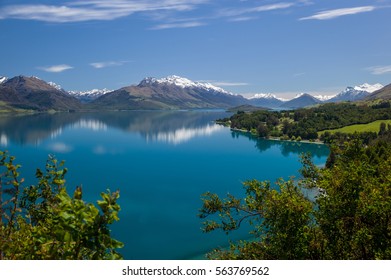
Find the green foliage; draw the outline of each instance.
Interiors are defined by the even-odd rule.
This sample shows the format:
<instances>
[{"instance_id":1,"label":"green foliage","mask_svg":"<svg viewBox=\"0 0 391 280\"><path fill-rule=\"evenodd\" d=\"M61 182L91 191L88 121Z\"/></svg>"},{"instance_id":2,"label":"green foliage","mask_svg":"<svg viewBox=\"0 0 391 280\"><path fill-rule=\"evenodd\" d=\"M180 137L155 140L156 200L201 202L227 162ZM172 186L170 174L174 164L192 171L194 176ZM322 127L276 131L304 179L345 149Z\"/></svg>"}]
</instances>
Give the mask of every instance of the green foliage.
<instances>
[{"instance_id":1,"label":"green foliage","mask_svg":"<svg viewBox=\"0 0 391 280\"><path fill-rule=\"evenodd\" d=\"M38 169L36 173L38 184L24 188L23 192L20 191L22 180L18 180L19 176L17 171L20 166L13 164L14 158L9 157L7 153L1 152L0 166L5 170L0 177L1 218L0 231L0 259L118 259L122 257L114 250L124 245L110 236L109 225L119 220L118 215L120 207L117 203L119 192L111 192L101 193L102 200L98 202L99 208L82 200L82 187L77 187L72 198L69 196L64 185L67 171L63 166L63 162L59 163L54 157L49 157L44 172Z\"/></svg>"},{"instance_id":2,"label":"green foliage","mask_svg":"<svg viewBox=\"0 0 391 280\"><path fill-rule=\"evenodd\" d=\"M336 146L332 150L333 159L328 168L319 169L311 161L309 155L303 155L302 160L301 179L297 182L292 180L286 181L279 180L274 187L268 182L249 181L244 184L246 194L243 200L230 195L225 199L221 199L217 195L208 193L203 196L203 205L200 211L200 218L208 219L204 224L204 232L222 229L227 233L238 228L243 222L248 221L252 226L253 239L231 244L228 250L214 250L207 256L212 259L391 259L391 129L365 145L359 138ZM318 193L313 200L304 195L306 189Z\"/></svg>"},{"instance_id":3,"label":"green foliage","mask_svg":"<svg viewBox=\"0 0 391 280\"><path fill-rule=\"evenodd\" d=\"M299 109L292 111L268 111L262 110L249 113L241 112L234 115L229 119L225 119L225 123L230 123L231 128L250 131L256 129L259 131L258 136L265 137L271 136L278 137L286 135L290 138L299 136L303 139L312 140L318 139L318 132L328 130L338 129L343 127L360 124L367 124L379 120L391 120L391 113L388 102L378 106L359 105L348 103L340 103L332 104L326 104L312 108ZM377 123L374 131L378 131L378 125Z\"/></svg>"}]
</instances>

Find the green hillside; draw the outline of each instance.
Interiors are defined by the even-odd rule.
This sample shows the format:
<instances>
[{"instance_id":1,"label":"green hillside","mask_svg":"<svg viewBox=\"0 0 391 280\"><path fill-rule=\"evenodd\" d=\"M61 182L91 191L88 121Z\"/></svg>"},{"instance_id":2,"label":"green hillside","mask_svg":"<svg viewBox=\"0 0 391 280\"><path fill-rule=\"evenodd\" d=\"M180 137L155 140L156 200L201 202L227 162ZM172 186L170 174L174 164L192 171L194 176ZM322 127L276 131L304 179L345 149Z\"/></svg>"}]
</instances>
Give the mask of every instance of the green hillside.
<instances>
[{"instance_id":1,"label":"green hillside","mask_svg":"<svg viewBox=\"0 0 391 280\"><path fill-rule=\"evenodd\" d=\"M319 136L325 133L326 132L334 133L338 132L345 133L364 132L374 132L378 133L380 129L380 125L382 122L391 125L391 120L379 120L366 124L360 124L347 126L337 129L330 130L326 130L319 132Z\"/></svg>"}]
</instances>

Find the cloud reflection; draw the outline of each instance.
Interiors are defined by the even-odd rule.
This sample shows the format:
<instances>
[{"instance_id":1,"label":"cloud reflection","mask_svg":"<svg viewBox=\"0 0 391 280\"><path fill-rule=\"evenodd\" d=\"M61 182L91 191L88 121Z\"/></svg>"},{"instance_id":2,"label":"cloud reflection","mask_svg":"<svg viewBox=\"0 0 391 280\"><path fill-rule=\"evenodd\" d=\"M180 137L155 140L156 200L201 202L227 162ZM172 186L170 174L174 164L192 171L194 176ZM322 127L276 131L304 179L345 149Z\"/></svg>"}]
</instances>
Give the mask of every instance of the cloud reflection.
<instances>
[{"instance_id":1,"label":"cloud reflection","mask_svg":"<svg viewBox=\"0 0 391 280\"><path fill-rule=\"evenodd\" d=\"M73 149L73 147L64 143L60 142L56 142L48 145L49 150L51 150L58 153L68 153L72 151Z\"/></svg>"},{"instance_id":2,"label":"cloud reflection","mask_svg":"<svg viewBox=\"0 0 391 280\"><path fill-rule=\"evenodd\" d=\"M216 132L223 130L224 128L223 126L215 124L208 124L207 126L199 128L182 128L167 132L159 132L156 134L150 135L149 133L147 136L147 141L154 141L165 142L173 144L179 144L188 141L193 138L203 136L207 136L211 135Z\"/></svg>"},{"instance_id":3,"label":"cloud reflection","mask_svg":"<svg viewBox=\"0 0 391 280\"><path fill-rule=\"evenodd\" d=\"M87 119L80 119L80 120L72 125L73 128L83 128L90 129L94 131L106 131L108 127L107 126L106 124L102 122L97 120Z\"/></svg>"}]
</instances>

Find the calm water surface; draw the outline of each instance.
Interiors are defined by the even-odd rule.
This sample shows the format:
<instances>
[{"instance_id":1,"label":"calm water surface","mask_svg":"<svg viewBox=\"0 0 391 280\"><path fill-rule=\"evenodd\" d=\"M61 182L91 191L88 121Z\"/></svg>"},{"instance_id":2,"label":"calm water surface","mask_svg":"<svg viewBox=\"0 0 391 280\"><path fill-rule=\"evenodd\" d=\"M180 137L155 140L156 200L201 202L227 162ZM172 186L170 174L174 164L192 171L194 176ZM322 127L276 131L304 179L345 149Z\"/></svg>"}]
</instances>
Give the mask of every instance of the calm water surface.
<instances>
[{"instance_id":1,"label":"calm water surface","mask_svg":"<svg viewBox=\"0 0 391 280\"><path fill-rule=\"evenodd\" d=\"M100 199L99 193L109 188L113 190L119 189L121 196L119 202L121 206L120 221L112 227L113 236L126 244L121 251L125 259L184 259L193 258L219 246L227 246L229 240L249 237L245 229L228 236L221 232L203 234L200 228L202 221L197 216L201 203L200 197L203 192L209 191L223 195L229 193L240 196L243 194L242 182L252 179L276 181L280 177L287 179L291 176L297 176L300 167L299 156L301 152L312 152L316 164L321 165L325 163L329 150L323 145L260 140L245 134L231 131L227 128L214 124L213 120L226 116L226 112L216 111L141 111L133 112L46 114L23 116L0 116L0 148L17 157L17 162L23 165L21 171L28 184L35 184L34 174L37 167L44 168L48 154L54 154L58 159L66 161L66 166L69 170L67 177L67 189L72 193L75 186L83 185L84 199L92 202Z\"/></svg>"}]
</instances>

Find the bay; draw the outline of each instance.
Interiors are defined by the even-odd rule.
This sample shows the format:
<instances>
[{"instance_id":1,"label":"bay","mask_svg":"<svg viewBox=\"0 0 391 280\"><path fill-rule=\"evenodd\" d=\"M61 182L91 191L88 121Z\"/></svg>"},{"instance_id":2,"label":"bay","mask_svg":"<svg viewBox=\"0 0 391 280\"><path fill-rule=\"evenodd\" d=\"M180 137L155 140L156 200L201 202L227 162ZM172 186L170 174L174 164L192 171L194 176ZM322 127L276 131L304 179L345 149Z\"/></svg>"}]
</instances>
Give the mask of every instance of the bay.
<instances>
[{"instance_id":1,"label":"bay","mask_svg":"<svg viewBox=\"0 0 391 280\"><path fill-rule=\"evenodd\" d=\"M264 140L215 124L214 120L230 115L222 111L199 111L142 111L120 112L41 114L0 117L0 147L16 157L16 162L22 165L21 172L26 180L26 185L36 183L34 176L36 168L44 168L48 155L53 154L60 160L65 160L69 172L66 176L68 192L72 193L75 187L81 185L83 189L83 200L94 202L100 198L99 193L107 189L120 190L120 221L112 226L112 235L124 243L125 247L120 250L125 259L188 259L200 257L206 252L217 247L227 247L229 240L249 238L247 227L227 236L223 232L201 233L202 221L197 216L201 203L201 194L209 191L224 196L228 193L238 196L243 196L242 182L252 179L276 181L280 177L287 179L291 176L297 176L300 166L299 157L302 152L312 153L315 164L324 165L329 151L326 145Z\"/></svg>"}]
</instances>

